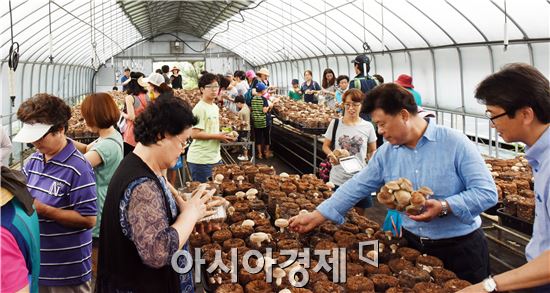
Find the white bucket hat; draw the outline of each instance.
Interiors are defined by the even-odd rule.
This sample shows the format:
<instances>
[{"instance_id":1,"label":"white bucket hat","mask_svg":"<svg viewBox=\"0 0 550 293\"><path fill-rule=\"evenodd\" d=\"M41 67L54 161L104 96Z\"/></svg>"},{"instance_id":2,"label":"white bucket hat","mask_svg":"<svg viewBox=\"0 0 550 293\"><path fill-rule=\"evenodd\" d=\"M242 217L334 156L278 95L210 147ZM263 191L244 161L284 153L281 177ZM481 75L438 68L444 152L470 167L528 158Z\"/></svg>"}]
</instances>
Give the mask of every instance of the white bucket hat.
<instances>
[{"instance_id":1,"label":"white bucket hat","mask_svg":"<svg viewBox=\"0 0 550 293\"><path fill-rule=\"evenodd\" d=\"M267 68L261 68L260 70L255 73L260 74L262 74L267 76L271 75L270 74Z\"/></svg>"},{"instance_id":2,"label":"white bucket hat","mask_svg":"<svg viewBox=\"0 0 550 293\"><path fill-rule=\"evenodd\" d=\"M12 140L16 142L27 143L31 143L37 141L43 137L50 130L53 125L38 123L31 124L27 123L23 123L23 126L17 134Z\"/></svg>"}]
</instances>

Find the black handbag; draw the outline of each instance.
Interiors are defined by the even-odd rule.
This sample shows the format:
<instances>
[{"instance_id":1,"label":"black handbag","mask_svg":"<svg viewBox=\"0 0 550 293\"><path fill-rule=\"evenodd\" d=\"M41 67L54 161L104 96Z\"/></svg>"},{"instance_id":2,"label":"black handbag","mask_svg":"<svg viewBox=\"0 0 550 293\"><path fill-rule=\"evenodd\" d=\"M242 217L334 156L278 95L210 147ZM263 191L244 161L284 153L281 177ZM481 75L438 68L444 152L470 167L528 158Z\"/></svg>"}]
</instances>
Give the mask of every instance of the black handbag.
<instances>
[{"instance_id":1,"label":"black handbag","mask_svg":"<svg viewBox=\"0 0 550 293\"><path fill-rule=\"evenodd\" d=\"M319 178L321 178L324 182L328 182L330 178L330 172L332 168L332 165L328 157L325 160L319 164ZM332 130L332 136L330 148L331 150L334 149L335 143L335 139L336 133L340 119L336 119Z\"/></svg>"}]
</instances>

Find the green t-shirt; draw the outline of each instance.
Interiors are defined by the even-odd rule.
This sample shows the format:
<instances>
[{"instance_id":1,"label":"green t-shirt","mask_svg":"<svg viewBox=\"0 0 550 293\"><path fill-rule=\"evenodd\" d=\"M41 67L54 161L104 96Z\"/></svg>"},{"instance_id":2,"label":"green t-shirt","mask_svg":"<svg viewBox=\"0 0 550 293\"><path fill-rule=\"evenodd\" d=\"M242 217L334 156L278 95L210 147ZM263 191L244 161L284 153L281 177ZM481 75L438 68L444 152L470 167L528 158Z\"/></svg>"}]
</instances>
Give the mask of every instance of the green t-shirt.
<instances>
[{"instance_id":1,"label":"green t-shirt","mask_svg":"<svg viewBox=\"0 0 550 293\"><path fill-rule=\"evenodd\" d=\"M217 163L221 160L220 147L220 141L215 139L206 140L194 139L189 149L187 157L188 162L196 164L213 164ZM209 134L216 134L220 133L219 112L219 107L215 104L209 104L201 100L194 107L192 112L198 119L198 124L193 127L201 130Z\"/></svg>"},{"instance_id":2,"label":"green t-shirt","mask_svg":"<svg viewBox=\"0 0 550 293\"><path fill-rule=\"evenodd\" d=\"M252 113L253 121L255 129L256 128L266 128L267 126L267 120L266 113L263 112L263 108L268 106L267 100L264 97L260 96L254 96L251 101Z\"/></svg>"},{"instance_id":3,"label":"green t-shirt","mask_svg":"<svg viewBox=\"0 0 550 293\"><path fill-rule=\"evenodd\" d=\"M302 100L302 96L298 93L292 89L290 90L289 91L288 96L293 100L297 101Z\"/></svg>"},{"instance_id":4,"label":"green t-shirt","mask_svg":"<svg viewBox=\"0 0 550 293\"><path fill-rule=\"evenodd\" d=\"M94 168L94 172L96 176L97 202L97 217L96 224L92 231L93 237L99 237L101 218L102 211L108 187L112 177L123 157L123 140L121 134L115 130L111 135L105 138L98 138L90 149L89 151L96 151L101 158L102 163Z\"/></svg>"}]
</instances>

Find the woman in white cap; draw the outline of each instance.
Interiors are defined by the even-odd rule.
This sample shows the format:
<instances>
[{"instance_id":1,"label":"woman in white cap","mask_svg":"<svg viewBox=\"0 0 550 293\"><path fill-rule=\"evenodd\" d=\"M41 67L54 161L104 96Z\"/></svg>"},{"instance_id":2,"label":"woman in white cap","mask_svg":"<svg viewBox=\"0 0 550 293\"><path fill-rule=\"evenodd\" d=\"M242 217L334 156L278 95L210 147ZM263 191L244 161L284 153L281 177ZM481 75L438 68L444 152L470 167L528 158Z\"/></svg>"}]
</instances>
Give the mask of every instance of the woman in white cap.
<instances>
[{"instance_id":1,"label":"woman in white cap","mask_svg":"<svg viewBox=\"0 0 550 293\"><path fill-rule=\"evenodd\" d=\"M170 79L172 86L173 89L182 89L182 77L183 76L179 75L180 70L177 66L173 66L172 70L171 68L172 74L170 77Z\"/></svg>"},{"instance_id":2,"label":"woman in white cap","mask_svg":"<svg viewBox=\"0 0 550 293\"><path fill-rule=\"evenodd\" d=\"M138 80L142 86L148 89L149 93L149 97L151 101L155 101L161 94L166 93L172 93L173 89L164 82L164 78L161 74L157 73L151 73L147 79Z\"/></svg>"},{"instance_id":3,"label":"woman in white cap","mask_svg":"<svg viewBox=\"0 0 550 293\"><path fill-rule=\"evenodd\" d=\"M28 161L24 164L23 171L26 176L28 189L34 199L34 205L40 221L40 258L41 264L39 281L40 291L49 292L63 286L67 292L91 292L91 274L92 229L96 222L97 207L96 202L96 183L92 167L82 154L65 134L68 128L68 122L71 116L71 109L62 99L45 93L39 93L22 103L17 112L18 119L23 122L23 126L14 138L15 142L32 143L37 151L29 157Z\"/></svg>"}]
</instances>

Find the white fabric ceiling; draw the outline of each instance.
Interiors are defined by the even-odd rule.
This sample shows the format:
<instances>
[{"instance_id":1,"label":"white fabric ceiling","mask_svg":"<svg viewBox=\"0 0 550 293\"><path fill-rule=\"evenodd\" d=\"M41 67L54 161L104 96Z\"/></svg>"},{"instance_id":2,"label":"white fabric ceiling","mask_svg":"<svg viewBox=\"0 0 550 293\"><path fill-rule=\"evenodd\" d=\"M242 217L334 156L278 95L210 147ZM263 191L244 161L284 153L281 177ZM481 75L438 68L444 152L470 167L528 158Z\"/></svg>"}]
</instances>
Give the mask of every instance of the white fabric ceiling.
<instances>
[{"instance_id":1,"label":"white fabric ceiling","mask_svg":"<svg viewBox=\"0 0 550 293\"><path fill-rule=\"evenodd\" d=\"M505 22L504 8L506 3L508 37L512 43L532 41L537 42L548 42L550 37L550 0L340 0L324 1L256 0L253 4L248 1L206 1L204 5L220 2L230 8L222 14L214 9L208 9L209 17L218 16L218 21L207 21L214 27L200 37L207 39L214 37L214 42L238 54L254 65L322 56L355 54L363 51L363 42L368 43L374 52L461 45L480 43L503 42ZM83 65L96 67L129 46L152 35L143 36L141 24L134 21L136 15L123 9L129 6L130 1L104 1L100 0L82 1L58 0L53 1L39 0L28 1L12 0L14 40L20 43L21 61L49 62L49 35L50 29L48 13L51 8L51 27L53 42L53 61L57 63ZM10 45L10 20L7 2L0 6L1 26L0 42L4 61ZM197 6L198 1L174 2L154 1L156 6L175 7L175 3L185 11L187 6ZM154 15L159 9L139 9L140 13L148 12L150 26L153 19L162 19L163 15ZM156 34L178 32L168 25L156 30ZM200 17L185 20L199 26L205 21ZM244 5L256 8L236 13Z\"/></svg>"},{"instance_id":2,"label":"white fabric ceiling","mask_svg":"<svg viewBox=\"0 0 550 293\"><path fill-rule=\"evenodd\" d=\"M232 23L228 31L217 35L214 41L244 57L247 61L257 65L282 61L290 59L299 59L330 55L355 54L363 51L363 42L367 42L374 52L460 45L482 42L502 42L505 37L505 19L504 8L506 3L508 39L513 42L543 39L548 43L550 22L550 1L542 0L393 0L343 0L321 1L258 1L254 5L260 3L257 9L242 12L245 21L241 23ZM221 24L203 37L210 38L214 33L225 30L226 26ZM233 20L241 19L240 15L234 15Z\"/></svg>"}]
</instances>

